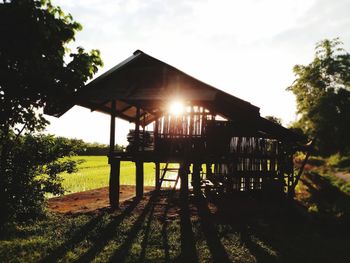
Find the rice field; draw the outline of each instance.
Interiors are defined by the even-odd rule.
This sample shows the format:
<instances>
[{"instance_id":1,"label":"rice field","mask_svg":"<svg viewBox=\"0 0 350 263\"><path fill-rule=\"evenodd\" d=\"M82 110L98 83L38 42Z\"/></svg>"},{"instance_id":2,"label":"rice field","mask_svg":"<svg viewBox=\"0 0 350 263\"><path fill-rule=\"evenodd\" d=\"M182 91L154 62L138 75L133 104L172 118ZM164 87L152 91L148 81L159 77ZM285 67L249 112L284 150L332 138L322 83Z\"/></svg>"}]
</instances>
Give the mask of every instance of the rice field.
<instances>
[{"instance_id":1,"label":"rice field","mask_svg":"<svg viewBox=\"0 0 350 263\"><path fill-rule=\"evenodd\" d=\"M109 169L108 158L105 156L73 156L72 159L75 160L80 160L83 162L78 165L78 172L70 174L66 173L62 174L63 182L63 186L67 192L65 193L71 193L89 190L108 186L110 167ZM122 185L135 185L135 164L132 162L121 162L121 166L120 181ZM153 163L145 163L144 166L144 182L146 186L154 186L154 176L155 172Z\"/></svg>"}]
</instances>

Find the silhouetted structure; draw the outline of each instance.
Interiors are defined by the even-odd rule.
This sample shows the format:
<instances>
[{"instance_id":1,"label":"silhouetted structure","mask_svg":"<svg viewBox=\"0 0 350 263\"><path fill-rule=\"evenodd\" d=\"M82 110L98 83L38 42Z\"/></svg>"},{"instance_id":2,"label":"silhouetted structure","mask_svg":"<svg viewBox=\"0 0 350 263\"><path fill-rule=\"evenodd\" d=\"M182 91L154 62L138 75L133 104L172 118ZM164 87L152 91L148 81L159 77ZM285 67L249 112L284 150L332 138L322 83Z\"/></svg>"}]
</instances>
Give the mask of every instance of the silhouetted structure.
<instances>
[{"instance_id":1,"label":"silhouetted structure","mask_svg":"<svg viewBox=\"0 0 350 263\"><path fill-rule=\"evenodd\" d=\"M117 207L119 201L120 161L133 161L136 165L136 195L140 198L143 194L143 163L153 161L156 165L156 184L158 189L166 178L165 173L173 168L165 167L161 176L160 163L179 163L178 171L181 181L181 193L186 196L188 189L188 176L192 173L192 184L196 192L203 188L225 193L240 192L293 193L296 180L293 163L293 155L304 138L283 127L260 116L258 107L204 83L165 63L137 50L133 55L91 82L73 98L55 112L49 114L59 117L71 107L77 105L111 115L109 163L111 167L110 178L110 202L112 207ZM115 152L115 117L135 123L135 129L128 134L129 145L126 152ZM183 107L177 105L179 112L170 112L169 105L174 101L182 101ZM153 127L152 132L145 129L149 125ZM205 165L206 169L201 168Z\"/></svg>"}]
</instances>

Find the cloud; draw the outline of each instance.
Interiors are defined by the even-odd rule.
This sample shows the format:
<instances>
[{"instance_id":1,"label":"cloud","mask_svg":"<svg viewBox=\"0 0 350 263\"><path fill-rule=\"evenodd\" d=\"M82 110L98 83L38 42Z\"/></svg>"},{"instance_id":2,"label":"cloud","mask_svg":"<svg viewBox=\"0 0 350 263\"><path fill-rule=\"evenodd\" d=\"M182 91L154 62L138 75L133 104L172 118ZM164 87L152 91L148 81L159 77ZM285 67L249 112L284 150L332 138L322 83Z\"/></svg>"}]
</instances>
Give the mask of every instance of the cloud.
<instances>
[{"instance_id":1,"label":"cloud","mask_svg":"<svg viewBox=\"0 0 350 263\"><path fill-rule=\"evenodd\" d=\"M325 38L339 37L344 41L346 50L350 51L350 17L347 13L350 9L350 0L338 0L334 1L324 0L208 0L167 0L73 0L53 0L54 4L61 6L64 11L70 12L77 21L81 22L84 28L77 36L76 45L81 45L87 49L100 48L105 65L99 74L107 70L127 57L136 49L140 49L210 84L259 106L263 115L275 115L282 118L287 123L293 120L295 115L295 103L293 95L284 90L293 80L292 67L296 64L309 63L313 56L315 43Z\"/></svg>"}]
</instances>

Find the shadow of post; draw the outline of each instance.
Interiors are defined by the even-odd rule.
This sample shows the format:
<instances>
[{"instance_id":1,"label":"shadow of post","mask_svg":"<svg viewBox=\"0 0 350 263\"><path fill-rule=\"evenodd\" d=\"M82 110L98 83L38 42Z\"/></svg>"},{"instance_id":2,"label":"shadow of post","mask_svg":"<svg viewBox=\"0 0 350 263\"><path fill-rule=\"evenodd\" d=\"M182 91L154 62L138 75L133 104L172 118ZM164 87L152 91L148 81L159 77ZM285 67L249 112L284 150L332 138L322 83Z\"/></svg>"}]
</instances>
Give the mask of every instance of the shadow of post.
<instances>
[{"instance_id":1,"label":"shadow of post","mask_svg":"<svg viewBox=\"0 0 350 263\"><path fill-rule=\"evenodd\" d=\"M196 248L194 234L192 228L192 224L190 218L188 199L187 198L182 200L181 199L180 210L180 221L181 245L181 249L180 262L198 262L198 258Z\"/></svg>"},{"instance_id":2,"label":"shadow of post","mask_svg":"<svg viewBox=\"0 0 350 263\"><path fill-rule=\"evenodd\" d=\"M87 233L95 227L96 227L104 215L103 213L100 214L92 218L91 220L81 227L76 231L74 233L71 238L56 248L52 251L45 257L38 262L42 263L47 263L56 262L60 259L70 250L76 245L83 241L86 236Z\"/></svg>"},{"instance_id":3,"label":"shadow of post","mask_svg":"<svg viewBox=\"0 0 350 263\"><path fill-rule=\"evenodd\" d=\"M164 210L163 217L163 221L161 233L162 237L162 241L164 250L164 260L165 262L169 262L170 260L170 249L168 241L168 236L167 232L168 222L167 218L175 193L174 191L171 191L170 194L167 199L167 203Z\"/></svg>"},{"instance_id":4,"label":"shadow of post","mask_svg":"<svg viewBox=\"0 0 350 263\"><path fill-rule=\"evenodd\" d=\"M129 231L128 235L125 241L119 247L114 253L109 260L109 262L125 262L126 258L131 247L145 220L146 216L151 209L155 205L154 202L157 196L158 196L157 192L153 192L150 198L144 208L142 212L133 225ZM150 216L149 220L152 220L152 216Z\"/></svg>"},{"instance_id":5,"label":"shadow of post","mask_svg":"<svg viewBox=\"0 0 350 263\"><path fill-rule=\"evenodd\" d=\"M139 202L141 200L135 198L131 204L119 215L110 222L107 226L103 228L98 236L93 240L94 242L93 246L79 258L76 262L80 262L83 263L92 261L92 260L107 244L114 236L115 230L126 217L127 216L132 212Z\"/></svg>"},{"instance_id":6,"label":"shadow of post","mask_svg":"<svg viewBox=\"0 0 350 263\"><path fill-rule=\"evenodd\" d=\"M198 213L202 230L206 239L208 246L212 256L214 262L218 262L222 263L227 262L231 262L223 245L218 235L218 233L212 221L212 216L210 211L208 207L208 203L206 199L202 195L198 195L196 199L196 205L198 209Z\"/></svg>"},{"instance_id":7,"label":"shadow of post","mask_svg":"<svg viewBox=\"0 0 350 263\"><path fill-rule=\"evenodd\" d=\"M155 203L152 203L152 206L150 210L151 210L148 217L147 222L147 223L144 235L141 246L141 251L140 255L139 262L143 262L145 261L146 251L147 248L150 231L151 225L153 218L154 211L155 207Z\"/></svg>"},{"instance_id":8,"label":"shadow of post","mask_svg":"<svg viewBox=\"0 0 350 263\"><path fill-rule=\"evenodd\" d=\"M241 238L241 242L249 251L255 258L257 263L266 262L266 263L273 262L277 262L278 258L271 255L263 248L255 242L252 240L252 236L249 232L248 230L248 226L244 224L240 226L240 228L239 233Z\"/></svg>"}]
</instances>

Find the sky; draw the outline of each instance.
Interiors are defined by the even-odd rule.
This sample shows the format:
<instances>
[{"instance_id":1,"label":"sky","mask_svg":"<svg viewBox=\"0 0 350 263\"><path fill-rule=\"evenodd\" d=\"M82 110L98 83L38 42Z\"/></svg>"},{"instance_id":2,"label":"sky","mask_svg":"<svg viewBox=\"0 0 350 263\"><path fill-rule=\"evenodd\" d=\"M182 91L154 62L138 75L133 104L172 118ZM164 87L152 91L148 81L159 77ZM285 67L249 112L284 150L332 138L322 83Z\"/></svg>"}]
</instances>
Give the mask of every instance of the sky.
<instances>
[{"instance_id":1,"label":"sky","mask_svg":"<svg viewBox=\"0 0 350 263\"><path fill-rule=\"evenodd\" d=\"M189 0L52 0L53 4L60 6L65 13L69 13L83 25L83 30L77 34L75 43L70 46L73 50L77 46L82 46L87 50L99 48L104 65L96 76L106 71L131 55L137 48L213 86L249 102L259 107L261 116L272 115L282 119L285 126L296 120L296 107L294 94L285 90L295 79L292 69L295 64L309 64L314 56L315 44L323 39L339 37L344 43L344 48L350 52L350 0ZM56 135L82 139L89 142L109 143L109 116L76 106L59 118L47 117L51 123L46 132ZM116 120L116 142L125 145L127 131L134 126L122 120Z\"/></svg>"}]
</instances>

